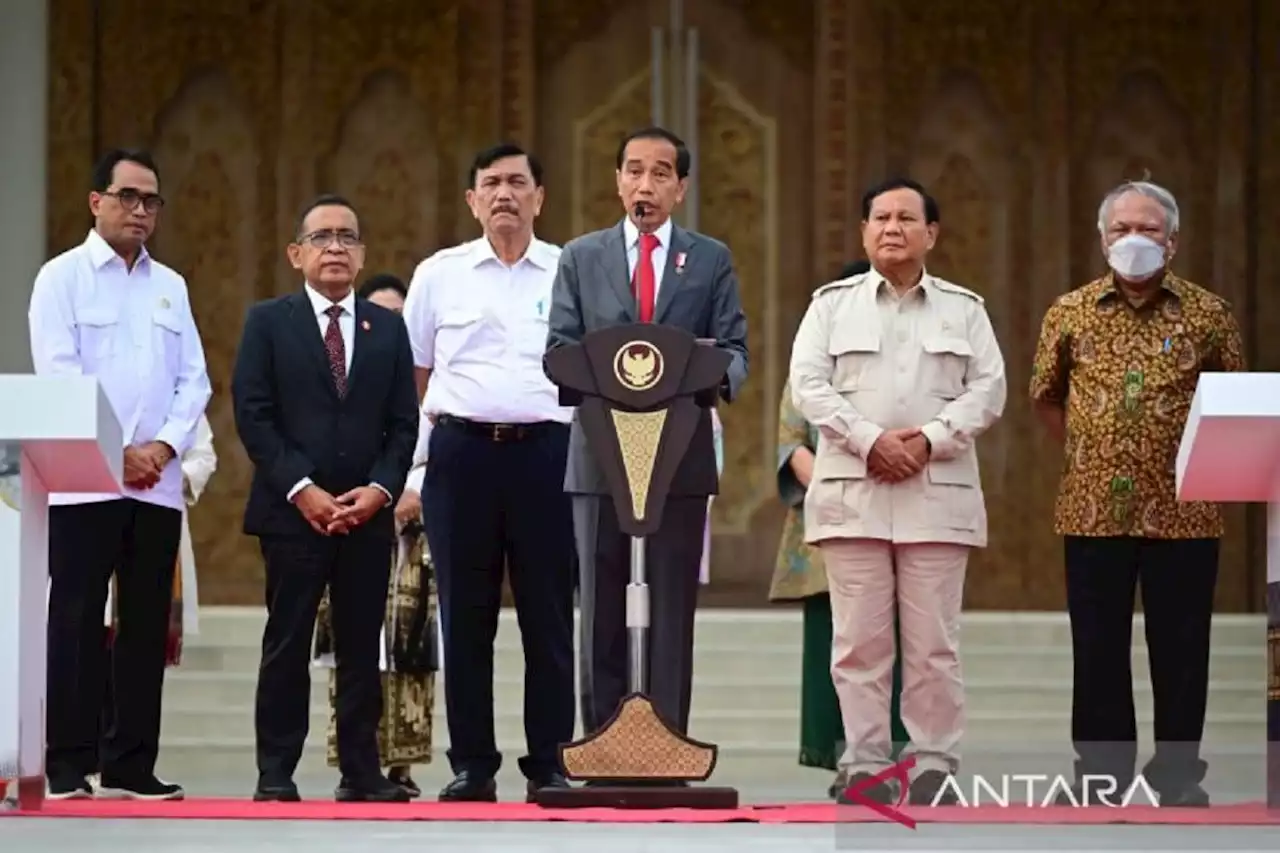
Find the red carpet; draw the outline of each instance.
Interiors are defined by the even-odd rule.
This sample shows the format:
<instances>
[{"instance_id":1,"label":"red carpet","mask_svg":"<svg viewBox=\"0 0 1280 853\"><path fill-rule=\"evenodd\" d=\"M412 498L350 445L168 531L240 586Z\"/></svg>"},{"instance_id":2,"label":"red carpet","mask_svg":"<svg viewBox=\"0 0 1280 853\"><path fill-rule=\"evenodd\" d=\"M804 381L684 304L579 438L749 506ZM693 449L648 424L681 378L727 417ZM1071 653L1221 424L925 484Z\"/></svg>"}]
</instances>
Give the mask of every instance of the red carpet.
<instances>
[{"instance_id":1,"label":"red carpet","mask_svg":"<svg viewBox=\"0 0 1280 853\"><path fill-rule=\"evenodd\" d=\"M292 804L256 803L241 799L196 799L177 802L140 802L117 800L92 800L49 802L40 812L0 812L4 816L117 819L288 820L440 821L527 822L548 821L608 823L703 823L818 824L888 822L886 818L862 807L839 807L829 804L792 804L773 806L750 806L721 811L686 809L649 810L605 809L547 809L522 803L466 804L427 802L408 804L341 804L320 800ZM1261 803L1219 806L1208 809L1163 809L1152 807L1106 808L1030 807L922 808L903 810L918 823L969 824L1055 824L1059 825L1160 824L1235 826L1280 825L1280 811L1268 811Z\"/></svg>"}]
</instances>

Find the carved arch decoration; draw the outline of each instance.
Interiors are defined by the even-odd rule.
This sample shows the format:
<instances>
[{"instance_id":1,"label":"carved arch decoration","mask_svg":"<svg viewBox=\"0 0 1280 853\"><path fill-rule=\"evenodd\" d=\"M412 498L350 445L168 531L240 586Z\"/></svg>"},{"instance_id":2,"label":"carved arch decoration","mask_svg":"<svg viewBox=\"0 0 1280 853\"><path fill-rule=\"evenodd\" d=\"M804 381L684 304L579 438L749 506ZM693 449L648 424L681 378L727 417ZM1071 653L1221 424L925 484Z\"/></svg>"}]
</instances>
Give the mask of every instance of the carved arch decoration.
<instances>
[{"instance_id":1,"label":"carved arch decoration","mask_svg":"<svg viewBox=\"0 0 1280 853\"><path fill-rule=\"evenodd\" d=\"M762 505L776 501L777 392L783 385L790 345L781 339L779 327L780 277L779 244L780 196L778 127L775 119L760 112L729 80L704 64L699 80L699 230L731 246L751 342L753 375L734 404L720 409L724 432L724 468L736 474L721 482L721 495L713 505L712 528L716 534L745 534Z\"/></svg>"},{"instance_id":2,"label":"carved arch decoration","mask_svg":"<svg viewBox=\"0 0 1280 853\"><path fill-rule=\"evenodd\" d=\"M651 74L647 69L625 80L598 106L573 123L572 138L570 201L572 234L576 235L607 227L620 220L622 213L615 180L617 142L637 126L636 116L648 116L651 106L650 88Z\"/></svg>"},{"instance_id":3,"label":"carved arch decoration","mask_svg":"<svg viewBox=\"0 0 1280 853\"><path fill-rule=\"evenodd\" d=\"M213 432L219 465L198 505L191 513L191 534L199 564L216 567L218 576L253 577L260 558L248 538L227 533L240 530L243 499L251 483L252 467L237 438L229 386L245 310L257 299L258 243L255 212L261 203L257 184L258 148L252 124L227 74L208 67L184 81L170 101L159 110L155 123L155 157L162 164L166 203L164 220L151 243L156 256L186 276L193 313L201 336L213 392L206 413Z\"/></svg>"},{"instance_id":4,"label":"carved arch decoration","mask_svg":"<svg viewBox=\"0 0 1280 853\"><path fill-rule=\"evenodd\" d=\"M416 265L439 248L439 151L431 115L414 94L406 77L397 70L383 69L369 75L338 121L334 142L318 168L318 185L348 198L357 207L366 244L365 275L388 271L408 282Z\"/></svg>"},{"instance_id":5,"label":"carved arch decoration","mask_svg":"<svg viewBox=\"0 0 1280 853\"><path fill-rule=\"evenodd\" d=\"M937 200L941 211L940 237L929 259L929 271L981 294L1006 363L1007 401L1003 417L976 442L988 513L991 547L975 554L966 595L971 606L1020 598L1027 552L1040 533L1033 513L1046 511L1036 493L1036 484L1025 477L1031 452L1029 416L1017 402L1024 385L1035 342L1025 275L1031 235L1021 223L1030 222L1030 175L1002 111L997 108L982 77L961 68L949 68L930 96L924 99L908 172L923 184Z\"/></svg>"},{"instance_id":6,"label":"carved arch decoration","mask_svg":"<svg viewBox=\"0 0 1280 853\"><path fill-rule=\"evenodd\" d=\"M1003 349L1026 342L1011 340L1012 313L1017 307L1009 302L1013 286L1012 245L1026 230L1009 227L1017 220L1018 199L1013 197L1015 164L1002 117L996 113L981 81L975 75L961 72L949 74L925 103L908 174L915 176L937 200L941 211L940 235L929 259L930 271L982 295ZM998 424L985 438L984 474L1003 479L1008 466L1009 433Z\"/></svg>"},{"instance_id":7,"label":"carved arch decoration","mask_svg":"<svg viewBox=\"0 0 1280 853\"><path fill-rule=\"evenodd\" d=\"M1175 267L1182 274L1194 279L1212 268L1210 239L1213 224L1204 218L1211 214L1211 206L1206 204L1206 182L1194 157L1190 124L1184 108L1172 97L1162 77L1149 70L1140 70L1121 78L1094 122L1088 148L1082 154L1075 184L1078 194L1076 204L1078 227L1075 258L1092 265L1076 270L1078 284L1106 271L1100 250L1097 222L1098 207L1105 194L1124 180L1147 178L1169 189L1178 200L1183 225Z\"/></svg>"}]
</instances>

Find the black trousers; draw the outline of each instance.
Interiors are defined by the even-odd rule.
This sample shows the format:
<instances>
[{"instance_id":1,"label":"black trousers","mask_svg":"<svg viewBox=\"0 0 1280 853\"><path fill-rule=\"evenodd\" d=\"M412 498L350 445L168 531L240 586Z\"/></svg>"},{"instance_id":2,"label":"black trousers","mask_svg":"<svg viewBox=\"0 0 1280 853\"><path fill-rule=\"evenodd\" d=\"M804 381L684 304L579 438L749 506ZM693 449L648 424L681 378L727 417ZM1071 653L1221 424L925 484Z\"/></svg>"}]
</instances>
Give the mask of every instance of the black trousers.
<instances>
[{"instance_id":1,"label":"black trousers","mask_svg":"<svg viewBox=\"0 0 1280 853\"><path fill-rule=\"evenodd\" d=\"M568 497L563 490L569 431L568 425L542 424L519 439L499 442L463 424L441 420L432 433L423 493L424 526L436 568L443 638L446 707L451 746L447 754L455 772L466 770L482 777L495 776L501 764L494 731L493 651L499 616L504 565L508 568L525 657L524 718L527 754L518 761L524 776L535 781L559 770L558 746L573 739L575 690L573 652L573 529Z\"/></svg>"},{"instance_id":2,"label":"black trousers","mask_svg":"<svg viewBox=\"0 0 1280 853\"><path fill-rule=\"evenodd\" d=\"M292 537L263 537L260 542L266 569L266 601L268 617L264 631L256 697L255 724L259 778L262 784L279 785L291 780L302 755L310 719L312 642L319 605L327 586L329 590L336 671L335 712L339 767L344 778L356 784L368 784L380 774L377 733L382 711L380 640L390 577L392 541L388 538L357 529L350 534L327 537L316 534Z\"/></svg>"},{"instance_id":3,"label":"black trousers","mask_svg":"<svg viewBox=\"0 0 1280 853\"><path fill-rule=\"evenodd\" d=\"M1065 538L1067 596L1073 639L1074 677L1072 735L1078 757L1076 775L1112 775L1127 785L1133 778L1137 755L1137 728L1132 685L1131 650L1135 587L1141 585L1154 703L1155 755L1142 774L1157 791L1202 781L1206 768L1199 751L1206 711L1212 614L1220 545L1218 538L1169 540L1128 537L1070 537Z\"/></svg>"},{"instance_id":4,"label":"black trousers","mask_svg":"<svg viewBox=\"0 0 1280 853\"><path fill-rule=\"evenodd\" d=\"M87 504L50 506L49 513L49 575L46 766L49 777L83 777L100 770L107 779L130 783L153 775L158 754L169 615L181 530L181 511L126 498ZM109 580L113 572L118 578L118 632L109 658L104 641L104 616ZM114 683L112 712L99 749L100 725L108 666Z\"/></svg>"}]
</instances>

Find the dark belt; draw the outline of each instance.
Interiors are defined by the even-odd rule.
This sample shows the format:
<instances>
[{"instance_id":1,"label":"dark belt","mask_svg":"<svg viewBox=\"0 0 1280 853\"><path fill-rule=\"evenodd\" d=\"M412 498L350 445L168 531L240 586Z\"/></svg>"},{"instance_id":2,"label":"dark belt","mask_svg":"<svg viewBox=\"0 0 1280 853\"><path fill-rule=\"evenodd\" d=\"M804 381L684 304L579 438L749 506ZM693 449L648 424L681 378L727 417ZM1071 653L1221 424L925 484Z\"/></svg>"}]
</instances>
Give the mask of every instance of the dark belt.
<instances>
[{"instance_id":1,"label":"dark belt","mask_svg":"<svg viewBox=\"0 0 1280 853\"><path fill-rule=\"evenodd\" d=\"M554 421L544 421L528 423L497 423L476 421L445 414L437 414L434 423L438 426L447 426L459 428L467 432L495 442L507 442L518 441L535 436L557 426L562 426Z\"/></svg>"}]
</instances>

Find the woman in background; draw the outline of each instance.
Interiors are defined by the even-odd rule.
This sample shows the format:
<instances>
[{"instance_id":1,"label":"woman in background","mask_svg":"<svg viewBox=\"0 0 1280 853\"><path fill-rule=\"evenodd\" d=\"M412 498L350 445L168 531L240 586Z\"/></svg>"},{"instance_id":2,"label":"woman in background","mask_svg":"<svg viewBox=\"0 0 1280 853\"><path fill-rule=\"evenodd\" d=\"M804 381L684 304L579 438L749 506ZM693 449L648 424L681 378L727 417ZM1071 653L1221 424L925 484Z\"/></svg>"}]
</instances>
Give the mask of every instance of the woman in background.
<instances>
[{"instance_id":1,"label":"woman in background","mask_svg":"<svg viewBox=\"0 0 1280 853\"><path fill-rule=\"evenodd\" d=\"M803 602L803 632L800 747L799 764L838 772L827 793L830 798L837 798L847 785L847 775L841 766L844 733L838 701L830 673L833 638L832 616L826 573L819 550L804 541L803 503L811 479L818 438L817 430L807 423L792 403L790 384L783 388L779 414L777 483L780 497L787 509L768 599L775 602ZM894 663L890 715L894 759L909 740L900 716L901 658L900 649ZM847 265L838 278L843 279L868 272L866 261Z\"/></svg>"},{"instance_id":2,"label":"woman in background","mask_svg":"<svg viewBox=\"0 0 1280 853\"><path fill-rule=\"evenodd\" d=\"M432 425L423 417L414 463L395 511L397 535L383 629L383 710L377 737L381 766L388 768L387 778L415 798L422 792L411 776L411 766L429 764L432 758L435 673L439 665L436 644L436 592L433 566L422 525L421 494L425 464L426 439ZM317 618L316 664L330 669L329 684L330 712L327 733L327 764L338 768L336 720L334 705L336 684L327 592ZM359 290L358 296L401 314L408 289L398 277L384 274L371 277Z\"/></svg>"}]
</instances>

